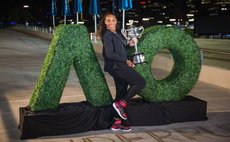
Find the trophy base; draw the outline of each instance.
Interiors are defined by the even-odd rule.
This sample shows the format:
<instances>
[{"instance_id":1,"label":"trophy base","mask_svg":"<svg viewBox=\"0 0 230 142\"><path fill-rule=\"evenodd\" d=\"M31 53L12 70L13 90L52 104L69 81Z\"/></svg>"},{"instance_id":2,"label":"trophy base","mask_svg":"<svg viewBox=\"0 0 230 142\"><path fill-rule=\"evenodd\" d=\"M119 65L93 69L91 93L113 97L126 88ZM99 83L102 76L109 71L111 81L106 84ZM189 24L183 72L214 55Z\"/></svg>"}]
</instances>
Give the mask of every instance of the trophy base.
<instances>
[{"instance_id":1,"label":"trophy base","mask_svg":"<svg viewBox=\"0 0 230 142\"><path fill-rule=\"evenodd\" d=\"M132 57L132 62L135 64L141 64L145 63L145 58L144 53L140 52L135 52L137 53L132 54L131 59Z\"/></svg>"}]
</instances>

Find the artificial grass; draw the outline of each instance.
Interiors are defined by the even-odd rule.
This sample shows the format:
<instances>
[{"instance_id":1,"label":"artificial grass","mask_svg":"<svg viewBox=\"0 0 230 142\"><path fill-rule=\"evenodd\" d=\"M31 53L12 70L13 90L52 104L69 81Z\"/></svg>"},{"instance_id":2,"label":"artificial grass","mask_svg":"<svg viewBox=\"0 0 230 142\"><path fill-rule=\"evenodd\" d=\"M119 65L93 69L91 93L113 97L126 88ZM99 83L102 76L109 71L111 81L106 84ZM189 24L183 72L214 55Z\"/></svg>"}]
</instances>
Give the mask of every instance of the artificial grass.
<instances>
[{"instance_id":1,"label":"artificial grass","mask_svg":"<svg viewBox=\"0 0 230 142\"><path fill-rule=\"evenodd\" d=\"M147 101L151 102L172 101L177 101L183 99L192 89L196 83L198 79L201 68L201 57L199 49L196 43L190 35L179 29L175 27L157 26L153 26L146 29L142 37L139 41L138 46L138 50L145 54L146 64L138 64L134 69L141 74L145 79L147 83L146 84L145 88L141 90L142 91L138 94L142 97ZM168 49L173 57L174 63L173 69L172 69L170 74L165 78L161 80L156 80L153 76L151 70L151 66L154 56L163 49Z\"/></svg>"},{"instance_id":2,"label":"artificial grass","mask_svg":"<svg viewBox=\"0 0 230 142\"><path fill-rule=\"evenodd\" d=\"M70 69L73 64L84 93L88 102L96 107L112 104L112 98L108 87L103 73L101 69L97 58L92 46L87 29L81 25L59 25L56 29L54 36L51 43L46 57L44 62L36 85L29 103L29 108L33 111L37 111L50 109L54 109L58 107L62 93L69 75Z\"/></svg>"}]
</instances>

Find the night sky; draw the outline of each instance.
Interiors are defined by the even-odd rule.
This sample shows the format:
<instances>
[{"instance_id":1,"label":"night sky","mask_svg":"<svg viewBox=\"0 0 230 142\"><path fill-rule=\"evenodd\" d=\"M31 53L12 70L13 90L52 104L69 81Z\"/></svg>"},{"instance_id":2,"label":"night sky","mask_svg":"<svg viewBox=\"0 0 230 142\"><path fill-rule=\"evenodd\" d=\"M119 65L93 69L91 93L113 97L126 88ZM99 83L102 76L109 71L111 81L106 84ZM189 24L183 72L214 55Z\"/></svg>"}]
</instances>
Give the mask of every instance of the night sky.
<instances>
[{"instance_id":1,"label":"night sky","mask_svg":"<svg viewBox=\"0 0 230 142\"><path fill-rule=\"evenodd\" d=\"M6 15L9 11L11 9L14 7L15 7L15 3L13 3L17 0L6 0L8 1L3 1L5 2L1 1L0 8L0 15L2 16Z\"/></svg>"},{"instance_id":2,"label":"night sky","mask_svg":"<svg viewBox=\"0 0 230 142\"><path fill-rule=\"evenodd\" d=\"M35 5L38 7L40 6L41 7L47 8L50 4L49 5L50 1L51 0L8 0L4 1L1 1L0 8L0 16L3 17L7 15L12 9L18 8L22 8L22 7L24 4Z\"/></svg>"}]
</instances>

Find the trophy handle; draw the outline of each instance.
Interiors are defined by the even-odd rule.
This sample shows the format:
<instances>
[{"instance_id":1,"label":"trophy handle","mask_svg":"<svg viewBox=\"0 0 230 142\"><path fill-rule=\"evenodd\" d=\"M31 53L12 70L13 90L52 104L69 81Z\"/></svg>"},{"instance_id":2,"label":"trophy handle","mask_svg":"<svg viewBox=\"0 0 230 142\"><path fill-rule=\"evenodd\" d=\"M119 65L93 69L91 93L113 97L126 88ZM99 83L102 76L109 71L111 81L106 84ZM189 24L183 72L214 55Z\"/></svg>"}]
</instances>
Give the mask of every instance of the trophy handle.
<instances>
[{"instance_id":1,"label":"trophy handle","mask_svg":"<svg viewBox=\"0 0 230 142\"><path fill-rule=\"evenodd\" d=\"M142 35L144 31L144 27L142 26L141 26L137 29L141 31L141 32L138 38L140 38Z\"/></svg>"},{"instance_id":2,"label":"trophy handle","mask_svg":"<svg viewBox=\"0 0 230 142\"><path fill-rule=\"evenodd\" d=\"M121 29L121 33L128 41L129 38L127 34L128 34L126 30L125 29Z\"/></svg>"}]
</instances>

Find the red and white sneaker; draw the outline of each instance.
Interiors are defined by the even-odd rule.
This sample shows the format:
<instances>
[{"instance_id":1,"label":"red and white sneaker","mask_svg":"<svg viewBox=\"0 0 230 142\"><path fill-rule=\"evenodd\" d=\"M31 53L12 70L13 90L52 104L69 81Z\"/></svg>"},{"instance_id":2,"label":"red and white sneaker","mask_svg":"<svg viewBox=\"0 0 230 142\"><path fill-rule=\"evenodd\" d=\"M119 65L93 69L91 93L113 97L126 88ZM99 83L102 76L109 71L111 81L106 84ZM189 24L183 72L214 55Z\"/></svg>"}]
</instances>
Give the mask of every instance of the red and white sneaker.
<instances>
[{"instance_id":1,"label":"red and white sneaker","mask_svg":"<svg viewBox=\"0 0 230 142\"><path fill-rule=\"evenodd\" d=\"M133 129L129 126L125 126L121 124L113 124L111 128L112 131L120 131L120 130L125 132L129 132Z\"/></svg>"},{"instance_id":2,"label":"red and white sneaker","mask_svg":"<svg viewBox=\"0 0 230 142\"><path fill-rule=\"evenodd\" d=\"M124 110L124 109L120 103L116 102L114 102L113 105L113 107L122 119L127 120L127 115Z\"/></svg>"}]
</instances>

